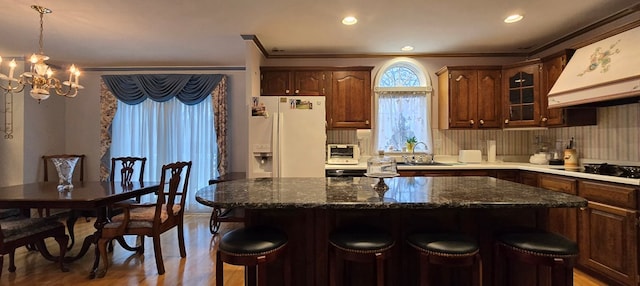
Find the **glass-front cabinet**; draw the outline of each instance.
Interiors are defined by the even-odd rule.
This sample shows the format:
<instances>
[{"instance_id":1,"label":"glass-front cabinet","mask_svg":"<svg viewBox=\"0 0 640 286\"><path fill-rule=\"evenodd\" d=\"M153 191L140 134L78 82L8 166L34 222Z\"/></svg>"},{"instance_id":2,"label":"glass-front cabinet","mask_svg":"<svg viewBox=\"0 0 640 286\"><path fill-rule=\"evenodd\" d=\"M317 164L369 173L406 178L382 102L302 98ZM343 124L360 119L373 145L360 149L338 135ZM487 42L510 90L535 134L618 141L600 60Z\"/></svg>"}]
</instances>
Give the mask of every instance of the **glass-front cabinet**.
<instances>
[{"instance_id":1,"label":"glass-front cabinet","mask_svg":"<svg viewBox=\"0 0 640 286\"><path fill-rule=\"evenodd\" d=\"M540 60L526 61L523 65L506 67L503 71L504 88L503 93L503 113L504 118L503 125L504 128L517 127L526 127L539 126L541 118L540 93L540 78L542 67Z\"/></svg>"}]
</instances>

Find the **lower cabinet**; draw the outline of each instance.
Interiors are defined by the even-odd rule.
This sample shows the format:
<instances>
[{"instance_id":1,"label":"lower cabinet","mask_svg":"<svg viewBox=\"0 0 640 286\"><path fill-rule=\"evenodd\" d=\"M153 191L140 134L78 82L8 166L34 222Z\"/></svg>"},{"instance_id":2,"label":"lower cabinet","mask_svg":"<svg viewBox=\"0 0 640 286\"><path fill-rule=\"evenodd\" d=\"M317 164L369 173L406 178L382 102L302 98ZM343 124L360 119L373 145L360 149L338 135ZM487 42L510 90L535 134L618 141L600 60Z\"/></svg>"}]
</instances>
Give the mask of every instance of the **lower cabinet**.
<instances>
[{"instance_id":1,"label":"lower cabinet","mask_svg":"<svg viewBox=\"0 0 640 286\"><path fill-rule=\"evenodd\" d=\"M539 175L537 172L527 171L521 171L519 172L518 181L519 183L531 186L537 187L539 186L539 182L538 181Z\"/></svg>"},{"instance_id":2,"label":"lower cabinet","mask_svg":"<svg viewBox=\"0 0 640 286\"><path fill-rule=\"evenodd\" d=\"M579 196L588 200L588 206L584 208L561 208L548 210L548 230L565 236L570 239L578 242L580 252L577 267L612 285L621 285L636 286L640 285L639 256L639 225L640 220L638 208L640 204L638 194L640 188L636 186L588 180L556 175L546 174L530 171L516 171L518 182L551 190ZM401 170L397 172L402 176L490 176L502 179L515 180L513 170Z\"/></svg>"},{"instance_id":3,"label":"lower cabinet","mask_svg":"<svg viewBox=\"0 0 640 286\"><path fill-rule=\"evenodd\" d=\"M589 181L580 181L578 188L578 194L589 201L588 207L579 211L579 218L580 224L578 241L580 252L578 264L592 272L602 275L616 284L627 285L638 285L639 281L638 272L638 205L637 189L631 186Z\"/></svg>"},{"instance_id":4,"label":"lower cabinet","mask_svg":"<svg viewBox=\"0 0 640 286\"><path fill-rule=\"evenodd\" d=\"M578 210L575 208L553 208L548 210L548 221L547 230L562 235L573 241L578 241L578 214ZM550 190L569 194L573 195L577 195L577 180L573 178L544 174L539 176L539 187Z\"/></svg>"}]
</instances>

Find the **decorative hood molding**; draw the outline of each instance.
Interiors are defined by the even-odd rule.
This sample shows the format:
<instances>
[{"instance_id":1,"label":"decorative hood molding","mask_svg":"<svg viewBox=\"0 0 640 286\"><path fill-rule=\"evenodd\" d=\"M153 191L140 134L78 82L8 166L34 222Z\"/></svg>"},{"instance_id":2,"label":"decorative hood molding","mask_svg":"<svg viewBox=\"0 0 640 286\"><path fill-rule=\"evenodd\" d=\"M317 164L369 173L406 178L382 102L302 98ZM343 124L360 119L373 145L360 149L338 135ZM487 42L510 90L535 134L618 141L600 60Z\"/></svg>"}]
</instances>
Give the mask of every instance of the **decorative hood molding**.
<instances>
[{"instance_id":1,"label":"decorative hood molding","mask_svg":"<svg viewBox=\"0 0 640 286\"><path fill-rule=\"evenodd\" d=\"M551 108L572 106L588 104L595 105L599 103L616 102L625 102L625 99L632 99L640 97L640 26L581 48L576 51L556 82L551 89L548 96L548 107Z\"/></svg>"}]
</instances>

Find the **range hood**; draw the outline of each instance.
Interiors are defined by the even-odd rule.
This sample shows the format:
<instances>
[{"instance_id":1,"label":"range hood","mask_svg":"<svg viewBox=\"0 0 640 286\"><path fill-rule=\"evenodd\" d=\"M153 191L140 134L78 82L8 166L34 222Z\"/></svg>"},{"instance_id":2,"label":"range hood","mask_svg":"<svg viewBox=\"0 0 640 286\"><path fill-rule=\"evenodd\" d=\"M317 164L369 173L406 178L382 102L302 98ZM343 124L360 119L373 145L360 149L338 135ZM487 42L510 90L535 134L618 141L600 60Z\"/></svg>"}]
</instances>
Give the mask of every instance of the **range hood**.
<instances>
[{"instance_id":1,"label":"range hood","mask_svg":"<svg viewBox=\"0 0 640 286\"><path fill-rule=\"evenodd\" d=\"M556 82L551 89L548 96L548 107L553 108L583 105L590 106L605 106L623 103L638 102L640 95L640 27L632 29L581 48L576 51Z\"/></svg>"}]
</instances>

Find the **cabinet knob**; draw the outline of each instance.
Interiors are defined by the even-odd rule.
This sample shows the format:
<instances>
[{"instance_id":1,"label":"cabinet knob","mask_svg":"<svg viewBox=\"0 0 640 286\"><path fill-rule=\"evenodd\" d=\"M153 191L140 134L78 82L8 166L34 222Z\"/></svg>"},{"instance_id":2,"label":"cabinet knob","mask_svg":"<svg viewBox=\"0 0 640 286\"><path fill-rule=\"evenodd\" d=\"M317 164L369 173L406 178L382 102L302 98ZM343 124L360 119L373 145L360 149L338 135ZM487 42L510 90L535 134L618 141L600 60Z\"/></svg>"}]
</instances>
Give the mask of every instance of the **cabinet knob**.
<instances>
[{"instance_id":1,"label":"cabinet knob","mask_svg":"<svg viewBox=\"0 0 640 286\"><path fill-rule=\"evenodd\" d=\"M288 90L287 88L285 91L285 94L289 94L290 92L289 88Z\"/></svg>"},{"instance_id":2,"label":"cabinet knob","mask_svg":"<svg viewBox=\"0 0 640 286\"><path fill-rule=\"evenodd\" d=\"M480 125L484 125L485 121L484 123L484 120L480 119L479 121Z\"/></svg>"},{"instance_id":3,"label":"cabinet knob","mask_svg":"<svg viewBox=\"0 0 640 286\"><path fill-rule=\"evenodd\" d=\"M295 92L295 94L299 94L300 91L296 89Z\"/></svg>"},{"instance_id":4,"label":"cabinet knob","mask_svg":"<svg viewBox=\"0 0 640 286\"><path fill-rule=\"evenodd\" d=\"M368 119L367 121L366 119L365 124L368 125L370 124Z\"/></svg>"},{"instance_id":5,"label":"cabinet knob","mask_svg":"<svg viewBox=\"0 0 640 286\"><path fill-rule=\"evenodd\" d=\"M474 125L475 121L474 123L474 120L469 120L470 125Z\"/></svg>"},{"instance_id":6,"label":"cabinet knob","mask_svg":"<svg viewBox=\"0 0 640 286\"><path fill-rule=\"evenodd\" d=\"M510 123L509 122L509 119L505 119L504 122L506 124Z\"/></svg>"},{"instance_id":7,"label":"cabinet knob","mask_svg":"<svg viewBox=\"0 0 640 286\"><path fill-rule=\"evenodd\" d=\"M584 211L588 208L584 207L581 207L579 209L582 211Z\"/></svg>"}]
</instances>

